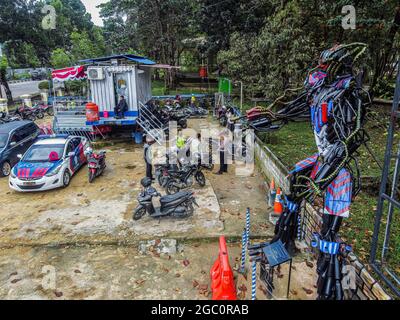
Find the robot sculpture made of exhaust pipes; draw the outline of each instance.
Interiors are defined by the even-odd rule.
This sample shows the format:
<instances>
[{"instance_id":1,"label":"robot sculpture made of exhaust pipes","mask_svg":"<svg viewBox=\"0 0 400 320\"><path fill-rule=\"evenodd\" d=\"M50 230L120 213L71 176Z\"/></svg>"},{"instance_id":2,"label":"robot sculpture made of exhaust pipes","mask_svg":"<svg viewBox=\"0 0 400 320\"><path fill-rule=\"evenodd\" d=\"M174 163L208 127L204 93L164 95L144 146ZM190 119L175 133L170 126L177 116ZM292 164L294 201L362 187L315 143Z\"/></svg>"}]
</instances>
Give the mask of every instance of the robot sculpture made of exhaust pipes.
<instances>
[{"instance_id":1,"label":"robot sculpture made of exhaust pipes","mask_svg":"<svg viewBox=\"0 0 400 320\"><path fill-rule=\"evenodd\" d=\"M312 246L320 250L317 266L318 280L318 300L344 300L344 292L341 284L343 259L351 248L340 241L338 234L342 220L349 217L351 201L360 192L360 173L356 157L358 148L370 139L363 128L367 108L371 101L369 94L362 87L362 73L356 74L354 64L367 48L364 43L353 43L346 45L336 45L332 48L322 52L317 66L309 71L303 90L293 101L279 103L284 107L276 112L271 111L272 107L286 96L279 97L269 108L254 108L246 113L248 127L260 132L278 130L286 123L306 117L310 117L318 149L318 153L296 164L290 174L290 192L284 196L285 202L284 210L276 224L275 235L271 243L281 240L289 252L293 252L298 231L301 205L304 200L313 202L317 196L324 198L323 225L320 233L315 233Z\"/></svg>"}]
</instances>

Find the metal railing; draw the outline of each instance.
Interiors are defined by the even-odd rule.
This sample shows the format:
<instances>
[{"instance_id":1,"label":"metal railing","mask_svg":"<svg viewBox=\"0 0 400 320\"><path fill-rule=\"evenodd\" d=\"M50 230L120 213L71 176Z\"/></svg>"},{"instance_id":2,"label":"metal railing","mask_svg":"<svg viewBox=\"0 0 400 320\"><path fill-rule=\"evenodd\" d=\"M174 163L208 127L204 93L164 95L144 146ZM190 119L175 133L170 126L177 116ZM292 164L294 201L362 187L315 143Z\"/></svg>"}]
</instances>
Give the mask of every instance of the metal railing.
<instances>
[{"instance_id":1,"label":"metal railing","mask_svg":"<svg viewBox=\"0 0 400 320\"><path fill-rule=\"evenodd\" d=\"M148 107L141 102L139 102L139 116L136 121L141 126L143 130L153 138L157 143L161 145L163 143L164 137L165 132L168 128L164 126L162 122L154 116L152 112L150 111Z\"/></svg>"},{"instance_id":2,"label":"metal railing","mask_svg":"<svg viewBox=\"0 0 400 320\"><path fill-rule=\"evenodd\" d=\"M400 97L400 63L399 66L394 97L385 155L384 165L375 220L374 231L372 241L370 257L370 263L372 268L393 292L400 298L400 277L390 265L390 260L391 236L396 218L398 223L399 217L394 215L400 213L400 203L399 199L400 193L399 189L400 167L400 144L398 145L396 154L393 153L396 147L394 143L394 139L397 123L400 117L399 109ZM393 174L390 173L393 163L395 159ZM384 230L381 231L383 222L386 224ZM386 220L384 216L386 213Z\"/></svg>"}]
</instances>

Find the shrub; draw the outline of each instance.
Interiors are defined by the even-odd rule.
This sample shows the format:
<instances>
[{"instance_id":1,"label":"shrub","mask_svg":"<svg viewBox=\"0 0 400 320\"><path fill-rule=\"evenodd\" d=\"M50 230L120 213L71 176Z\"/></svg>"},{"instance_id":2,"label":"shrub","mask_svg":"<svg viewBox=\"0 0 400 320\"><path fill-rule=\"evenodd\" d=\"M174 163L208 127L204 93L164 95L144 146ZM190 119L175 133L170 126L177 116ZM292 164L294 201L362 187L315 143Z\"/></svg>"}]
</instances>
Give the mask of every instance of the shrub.
<instances>
[{"instance_id":1,"label":"shrub","mask_svg":"<svg viewBox=\"0 0 400 320\"><path fill-rule=\"evenodd\" d=\"M43 81L41 82L40 82L38 86L40 90L49 90L49 82L47 81Z\"/></svg>"}]
</instances>

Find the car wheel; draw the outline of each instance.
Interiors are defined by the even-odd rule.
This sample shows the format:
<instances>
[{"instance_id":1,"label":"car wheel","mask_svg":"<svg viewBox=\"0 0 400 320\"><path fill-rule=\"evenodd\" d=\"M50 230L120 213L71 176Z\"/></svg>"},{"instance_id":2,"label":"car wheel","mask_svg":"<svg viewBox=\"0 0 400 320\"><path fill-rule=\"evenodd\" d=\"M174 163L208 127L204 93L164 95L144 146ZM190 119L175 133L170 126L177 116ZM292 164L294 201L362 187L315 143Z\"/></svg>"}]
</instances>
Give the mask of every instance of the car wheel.
<instances>
[{"instance_id":1,"label":"car wheel","mask_svg":"<svg viewBox=\"0 0 400 320\"><path fill-rule=\"evenodd\" d=\"M3 162L1 166L1 170L0 175L3 177L9 176L11 172L11 166L9 162L8 161L4 161L6 162Z\"/></svg>"},{"instance_id":2,"label":"car wheel","mask_svg":"<svg viewBox=\"0 0 400 320\"><path fill-rule=\"evenodd\" d=\"M69 169L66 169L63 174L63 186L66 187L70 184L71 179L71 175L69 171L67 170Z\"/></svg>"}]
</instances>

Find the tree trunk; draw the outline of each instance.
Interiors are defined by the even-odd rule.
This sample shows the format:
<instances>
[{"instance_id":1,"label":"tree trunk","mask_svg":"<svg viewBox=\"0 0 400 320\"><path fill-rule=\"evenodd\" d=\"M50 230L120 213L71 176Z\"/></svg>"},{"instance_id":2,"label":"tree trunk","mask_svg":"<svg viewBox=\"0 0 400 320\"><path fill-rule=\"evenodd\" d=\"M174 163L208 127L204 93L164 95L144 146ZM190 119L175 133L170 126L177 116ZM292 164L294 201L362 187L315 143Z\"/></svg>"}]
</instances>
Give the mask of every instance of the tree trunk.
<instances>
[{"instance_id":1,"label":"tree trunk","mask_svg":"<svg viewBox=\"0 0 400 320\"><path fill-rule=\"evenodd\" d=\"M6 75L5 71L0 71L0 86L3 86L9 105L13 103L13 99L12 94L7 81L6 79Z\"/></svg>"}]
</instances>

